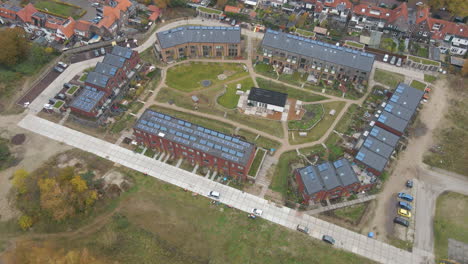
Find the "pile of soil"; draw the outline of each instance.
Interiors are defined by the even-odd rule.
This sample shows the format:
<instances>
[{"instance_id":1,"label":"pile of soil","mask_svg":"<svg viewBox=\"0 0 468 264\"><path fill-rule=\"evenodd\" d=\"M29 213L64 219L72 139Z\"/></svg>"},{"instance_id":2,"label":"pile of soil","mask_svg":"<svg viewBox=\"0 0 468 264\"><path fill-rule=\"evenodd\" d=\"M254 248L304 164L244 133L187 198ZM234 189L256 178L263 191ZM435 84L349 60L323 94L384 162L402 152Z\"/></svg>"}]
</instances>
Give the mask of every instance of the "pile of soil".
<instances>
[{"instance_id":1,"label":"pile of soil","mask_svg":"<svg viewBox=\"0 0 468 264\"><path fill-rule=\"evenodd\" d=\"M26 138L25 134L16 134L16 135L12 137L11 142L12 144L16 145L20 145L24 143Z\"/></svg>"}]
</instances>

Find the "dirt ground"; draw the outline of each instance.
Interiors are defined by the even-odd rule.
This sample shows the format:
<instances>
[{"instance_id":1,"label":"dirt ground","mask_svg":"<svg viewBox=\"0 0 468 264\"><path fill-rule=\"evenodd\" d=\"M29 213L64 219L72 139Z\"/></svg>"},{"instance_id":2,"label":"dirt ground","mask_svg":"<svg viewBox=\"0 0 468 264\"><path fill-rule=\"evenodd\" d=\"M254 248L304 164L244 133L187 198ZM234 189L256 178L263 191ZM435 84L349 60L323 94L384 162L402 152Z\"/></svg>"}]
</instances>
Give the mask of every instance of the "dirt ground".
<instances>
[{"instance_id":1,"label":"dirt ground","mask_svg":"<svg viewBox=\"0 0 468 264\"><path fill-rule=\"evenodd\" d=\"M31 171L38 168L44 162L53 156L61 152L71 149L71 147L57 142L18 127L17 124L24 116L24 114L16 115L0 116L0 135L8 139L19 133L24 133L26 136L26 140L22 145L16 146L12 146L12 151L21 161L15 166L7 169L0 172L0 221L5 221L17 216L17 212L12 208L9 205L7 197L11 186L10 177L15 170L22 168L28 171Z\"/></svg>"},{"instance_id":2,"label":"dirt ground","mask_svg":"<svg viewBox=\"0 0 468 264\"><path fill-rule=\"evenodd\" d=\"M418 168L422 163L423 154L429 149L433 142L432 133L435 128L441 125L442 119L447 110L448 102L448 82L444 79L439 79L433 86L429 101L424 106L418 115L419 121L414 123L417 127L414 130L418 133L413 133L409 140L407 148L399 156L398 160L394 161L395 166L391 175L385 184L382 192L378 195L375 216L364 230L366 232L373 231L377 234L377 238L381 240L387 240L389 235L393 232L393 225L392 221L395 214L395 194L400 191L408 179L419 178L419 173Z\"/></svg>"}]
</instances>

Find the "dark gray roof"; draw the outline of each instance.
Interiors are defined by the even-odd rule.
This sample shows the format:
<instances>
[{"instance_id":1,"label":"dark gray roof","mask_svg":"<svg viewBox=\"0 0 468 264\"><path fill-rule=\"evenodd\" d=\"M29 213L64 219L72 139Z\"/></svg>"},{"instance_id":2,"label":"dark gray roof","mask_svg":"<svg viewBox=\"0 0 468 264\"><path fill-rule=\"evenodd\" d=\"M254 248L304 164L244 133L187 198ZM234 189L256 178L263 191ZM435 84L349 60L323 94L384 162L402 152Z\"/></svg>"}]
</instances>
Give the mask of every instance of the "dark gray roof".
<instances>
[{"instance_id":1,"label":"dark gray roof","mask_svg":"<svg viewBox=\"0 0 468 264\"><path fill-rule=\"evenodd\" d=\"M369 136L364 142L363 146L364 146L375 153L378 154L387 159L390 157L394 149L388 145L371 136Z\"/></svg>"},{"instance_id":2,"label":"dark gray roof","mask_svg":"<svg viewBox=\"0 0 468 264\"><path fill-rule=\"evenodd\" d=\"M314 166L305 166L307 167L299 168L298 171L299 175L300 174L303 184L304 182L305 192L309 195L311 195L318 192L322 190L324 190L323 182L316 169Z\"/></svg>"},{"instance_id":3,"label":"dark gray roof","mask_svg":"<svg viewBox=\"0 0 468 264\"><path fill-rule=\"evenodd\" d=\"M385 111L381 113L377 119L377 122L379 122L402 133L404 133L405 129L410 121L406 120L405 120Z\"/></svg>"},{"instance_id":4,"label":"dark gray roof","mask_svg":"<svg viewBox=\"0 0 468 264\"><path fill-rule=\"evenodd\" d=\"M369 135L377 139L382 142L383 142L392 147L395 148L398 143L400 137L382 128L376 127L378 126L374 126L370 132L370 134Z\"/></svg>"},{"instance_id":5,"label":"dark gray roof","mask_svg":"<svg viewBox=\"0 0 468 264\"><path fill-rule=\"evenodd\" d=\"M113 48L111 53L114 55L126 58L126 59L130 59L133 53L133 50L129 48L116 45Z\"/></svg>"},{"instance_id":6,"label":"dark gray roof","mask_svg":"<svg viewBox=\"0 0 468 264\"><path fill-rule=\"evenodd\" d=\"M105 95L105 93L94 88L93 87L85 86L78 96L74 98L71 104L71 108L72 107L82 110L86 112L89 112L95 108L98 103Z\"/></svg>"},{"instance_id":7,"label":"dark gray roof","mask_svg":"<svg viewBox=\"0 0 468 264\"><path fill-rule=\"evenodd\" d=\"M419 90L409 86L409 85L402 83L400 83L397 87L395 91L389 101L389 103L392 102L396 104L398 104L412 111L415 111L421 100L424 94L424 91Z\"/></svg>"},{"instance_id":8,"label":"dark gray roof","mask_svg":"<svg viewBox=\"0 0 468 264\"><path fill-rule=\"evenodd\" d=\"M414 111L413 111L401 106L401 105L390 102L389 102L385 105L384 110L387 112L392 113L392 114L401 118L405 120L410 120L412 117L414 113Z\"/></svg>"},{"instance_id":9,"label":"dark gray roof","mask_svg":"<svg viewBox=\"0 0 468 264\"><path fill-rule=\"evenodd\" d=\"M284 93L268 90L259 88L252 87L249 94L248 99L250 101L252 101L264 103L272 105L284 107L286 103L288 95Z\"/></svg>"},{"instance_id":10,"label":"dark gray roof","mask_svg":"<svg viewBox=\"0 0 468 264\"><path fill-rule=\"evenodd\" d=\"M115 66L119 68L123 67L124 64L126 60L124 57L117 56L112 54L106 54L103 60L103 63L109 64Z\"/></svg>"},{"instance_id":11,"label":"dark gray roof","mask_svg":"<svg viewBox=\"0 0 468 264\"><path fill-rule=\"evenodd\" d=\"M85 83L89 83L97 86L105 88L109 80L109 76L104 75L96 72L90 72L87 76Z\"/></svg>"},{"instance_id":12,"label":"dark gray roof","mask_svg":"<svg viewBox=\"0 0 468 264\"><path fill-rule=\"evenodd\" d=\"M359 161L368 166L380 172L382 172L384 169L388 161L389 160L375 153L363 146L362 146L355 158Z\"/></svg>"},{"instance_id":13,"label":"dark gray roof","mask_svg":"<svg viewBox=\"0 0 468 264\"><path fill-rule=\"evenodd\" d=\"M167 48L182 44L189 43L240 43L241 32L239 27L209 27L191 26L186 27L180 27L165 31L157 33L157 37L159 41L161 48Z\"/></svg>"},{"instance_id":14,"label":"dark gray roof","mask_svg":"<svg viewBox=\"0 0 468 264\"><path fill-rule=\"evenodd\" d=\"M318 41L308 39L281 32L271 30L267 30L263 37L262 46L287 51L287 52L309 57L314 58L336 64L354 68L362 71L371 72L374 61L374 55L368 53L362 52L347 48L341 47Z\"/></svg>"},{"instance_id":15,"label":"dark gray roof","mask_svg":"<svg viewBox=\"0 0 468 264\"><path fill-rule=\"evenodd\" d=\"M137 122L134 127L135 128L151 134L166 138L168 140L209 154L245 166L247 166L251 156L255 150L255 145L253 144L225 134L205 128L201 126L179 119L148 109L143 114Z\"/></svg>"},{"instance_id":16,"label":"dark gray roof","mask_svg":"<svg viewBox=\"0 0 468 264\"><path fill-rule=\"evenodd\" d=\"M2 8L10 10L14 12L19 12L22 8L18 6L7 4L1 4L0 7L2 7Z\"/></svg>"},{"instance_id":17,"label":"dark gray roof","mask_svg":"<svg viewBox=\"0 0 468 264\"><path fill-rule=\"evenodd\" d=\"M343 186L348 186L354 183L359 182L359 180L352 167L350 163L347 159L342 158L334 162L333 163L333 164L341 182Z\"/></svg>"},{"instance_id":18,"label":"dark gray roof","mask_svg":"<svg viewBox=\"0 0 468 264\"><path fill-rule=\"evenodd\" d=\"M98 62L95 67L94 72L96 72L105 75L111 76L115 76L115 75L119 68L115 66L108 64L100 62Z\"/></svg>"},{"instance_id":19,"label":"dark gray roof","mask_svg":"<svg viewBox=\"0 0 468 264\"><path fill-rule=\"evenodd\" d=\"M341 186L341 184L337 176L334 166L329 162L324 162L326 163L319 164L317 167L318 172L320 175L324 184L326 190L331 190L339 186Z\"/></svg>"},{"instance_id":20,"label":"dark gray roof","mask_svg":"<svg viewBox=\"0 0 468 264\"><path fill-rule=\"evenodd\" d=\"M42 19L45 19L47 17L46 14L45 14L41 12L36 12L31 16L35 16L38 17Z\"/></svg>"}]
</instances>

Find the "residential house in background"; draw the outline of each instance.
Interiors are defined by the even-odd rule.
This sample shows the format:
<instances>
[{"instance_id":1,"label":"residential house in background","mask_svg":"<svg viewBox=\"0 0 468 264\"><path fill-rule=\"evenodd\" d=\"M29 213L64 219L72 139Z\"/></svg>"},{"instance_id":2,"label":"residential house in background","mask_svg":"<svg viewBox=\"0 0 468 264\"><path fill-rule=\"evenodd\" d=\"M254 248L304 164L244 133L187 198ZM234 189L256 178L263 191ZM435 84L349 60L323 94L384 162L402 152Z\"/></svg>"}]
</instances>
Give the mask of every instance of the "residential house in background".
<instances>
[{"instance_id":1,"label":"residential house in background","mask_svg":"<svg viewBox=\"0 0 468 264\"><path fill-rule=\"evenodd\" d=\"M267 30L263 38L261 45L261 53L256 56L257 60L281 67L287 67L295 70L300 69L313 74L318 79L328 79L333 76L333 78L343 80L349 80L357 82L367 81L373 66L375 57L371 54L318 41L308 39L281 32L271 30Z\"/></svg>"},{"instance_id":2,"label":"residential house in background","mask_svg":"<svg viewBox=\"0 0 468 264\"><path fill-rule=\"evenodd\" d=\"M142 115L136 123L134 127L134 133L137 142L150 148L165 152L177 159L182 158L193 165L197 164L210 169L216 171L220 174L230 176L242 180L246 180L248 172L255 156L256 146L253 144L232 136L203 127L199 125L148 109Z\"/></svg>"},{"instance_id":3,"label":"residential house in background","mask_svg":"<svg viewBox=\"0 0 468 264\"><path fill-rule=\"evenodd\" d=\"M287 101L287 94L279 92L258 88L252 87L248 96L247 102L249 105L261 108L268 110L272 110L278 112L284 112Z\"/></svg>"},{"instance_id":4,"label":"residential house in background","mask_svg":"<svg viewBox=\"0 0 468 264\"><path fill-rule=\"evenodd\" d=\"M373 184L362 184L358 178L350 163L347 159L342 158L334 162L325 162L316 166L312 165L296 169L294 173L298 187L299 192L302 196L305 203L314 202L314 203L329 199L334 199L360 192L361 191L370 189Z\"/></svg>"},{"instance_id":5,"label":"residential house in background","mask_svg":"<svg viewBox=\"0 0 468 264\"><path fill-rule=\"evenodd\" d=\"M186 57L194 58L201 57L237 57L241 55L241 33L239 27L210 27L188 26L186 27L180 27L157 33L157 41L156 48L160 54L162 60L166 62L175 60Z\"/></svg>"},{"instance_id":6,"label":"residential house in background","mask_svg":"<svg viewBox=\"0 0 468 264\"><path fill-rule=\"evenodd\" d=\"M407 4L403 3L393 10L365 3L366 4L358 4L353 7L353 13L350 22L349 26L353 29L359 30L360 31L364 29L369 30L377 30L390 29L397 32L406 32L409 26L408 21L408 13Z\"/></svg>"}]
</instances>

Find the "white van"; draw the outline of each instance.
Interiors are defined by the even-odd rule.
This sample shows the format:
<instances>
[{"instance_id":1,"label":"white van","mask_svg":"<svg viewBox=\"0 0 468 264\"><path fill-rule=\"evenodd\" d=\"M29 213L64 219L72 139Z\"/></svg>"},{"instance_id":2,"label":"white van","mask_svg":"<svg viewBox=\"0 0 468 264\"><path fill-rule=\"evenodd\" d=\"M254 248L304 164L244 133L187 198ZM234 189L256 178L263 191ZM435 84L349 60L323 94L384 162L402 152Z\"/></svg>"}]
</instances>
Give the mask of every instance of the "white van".
<instances>
[{"instance_id":1,"label":"white van","mask_svg":"<svg viewBox=\"0 0 468 264\"><path fill-rule=\"evenodd\" d=\"M218 199L220 198L220 193L215 191L210 191L208 195L208 196L213 198Z\"/></svg>"}]
</instances>

